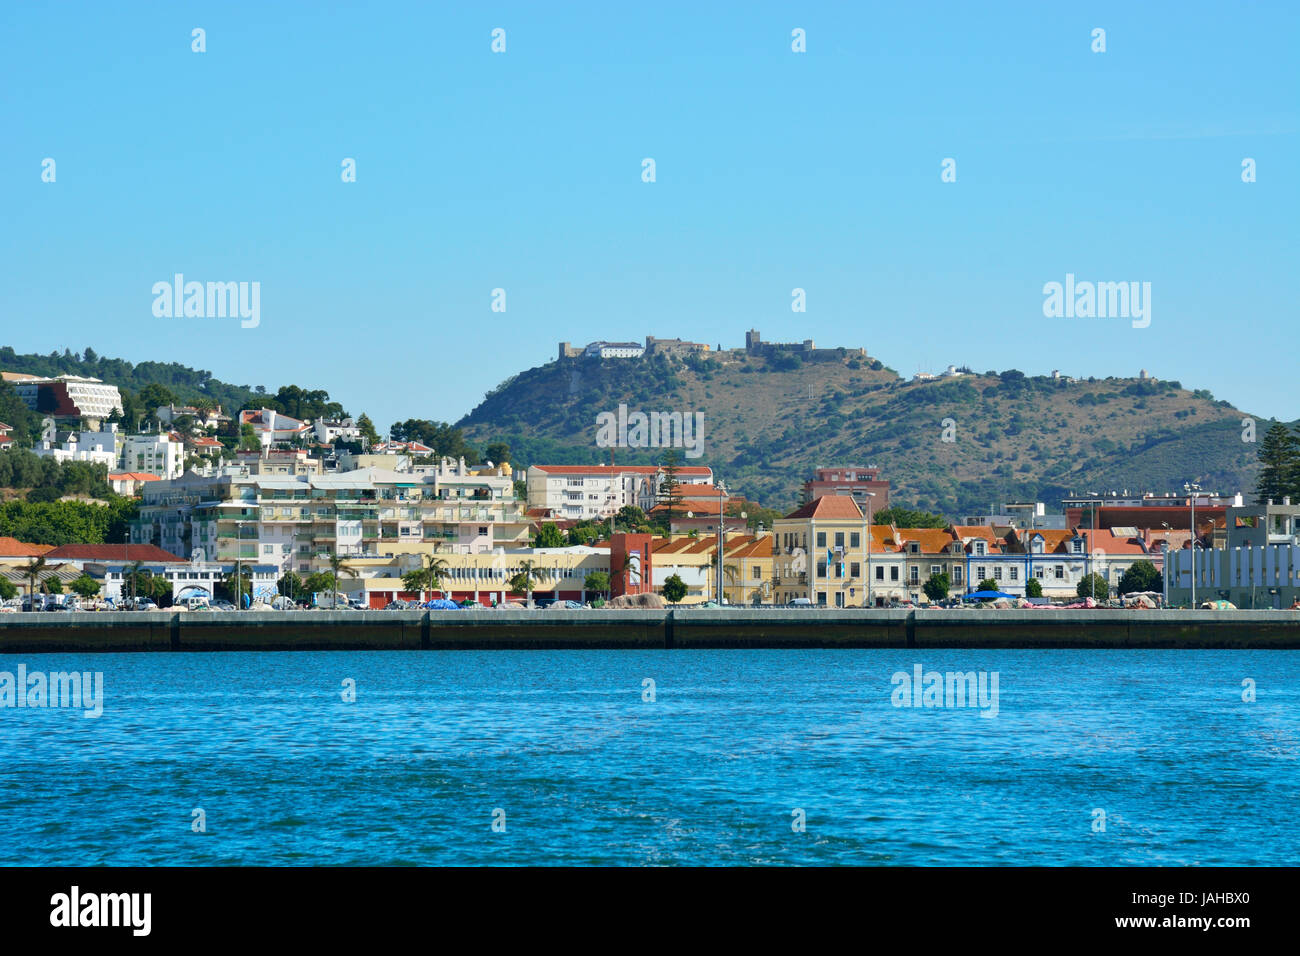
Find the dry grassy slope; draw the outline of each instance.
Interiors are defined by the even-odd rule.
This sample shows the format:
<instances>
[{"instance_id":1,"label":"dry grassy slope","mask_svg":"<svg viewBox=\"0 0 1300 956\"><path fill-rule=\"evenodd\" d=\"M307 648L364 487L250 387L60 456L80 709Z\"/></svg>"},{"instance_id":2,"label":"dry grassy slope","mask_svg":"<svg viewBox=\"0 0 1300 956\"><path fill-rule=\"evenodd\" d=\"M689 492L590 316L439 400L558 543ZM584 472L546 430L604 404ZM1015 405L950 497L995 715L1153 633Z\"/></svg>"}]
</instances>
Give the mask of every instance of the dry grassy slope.
<instances>
[{"instance_id":1,"label":"dry grassy slope","mask_svg":"<svg viewBox=\"0 0 1300 956\"><path fill-rule=\"evenodd\" d=\"M910 384L877 363L843 358L782 369L770 360L751 357L727 363L567 360L532 369L503 384L460 423L472 441L509 440L524 460L596 461L595 416L624 402L633 410L704 412L706 463L713 465L734 490L779 509L795 503L802 480L819 464L875 464L895 484L894 500L957 514L1009 500L1037 497L1050 502L1065 493L1104 489L1171 491L1190 478L1215 489L1236 490L1253 483L1256 445L1241 442L1241 411L1179 388L1124 379L1069 383L1043 378L1009 382L982 374L930 383ZM620 461L653 460L653 452L617 451ZM944 441L944 418L953 420L953 441Z\"/></svg>"}]
</instances>

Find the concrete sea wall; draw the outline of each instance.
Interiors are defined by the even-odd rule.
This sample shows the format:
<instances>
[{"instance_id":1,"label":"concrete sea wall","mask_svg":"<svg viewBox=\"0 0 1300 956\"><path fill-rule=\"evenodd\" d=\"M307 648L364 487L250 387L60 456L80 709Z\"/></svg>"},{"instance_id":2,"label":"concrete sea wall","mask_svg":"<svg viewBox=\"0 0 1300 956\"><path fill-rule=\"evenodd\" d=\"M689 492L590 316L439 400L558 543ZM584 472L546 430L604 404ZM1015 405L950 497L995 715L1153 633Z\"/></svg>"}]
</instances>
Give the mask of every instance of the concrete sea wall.
<instances>
[{"instance_id":1,"label":"concrete sea wall","mask_svg":"<svg viewBox=\"0 0 1300 956\"><path fill-rule=\"evenodd\" d=\"M32 613L0 615L0 653L131 651L366 650L630 648L654 649L727 648L1169 648L1300 649L1300 611L1004 610L824 610L720 608L655 610L481 611L203 612Z\"/></svg>"}]
</instances>

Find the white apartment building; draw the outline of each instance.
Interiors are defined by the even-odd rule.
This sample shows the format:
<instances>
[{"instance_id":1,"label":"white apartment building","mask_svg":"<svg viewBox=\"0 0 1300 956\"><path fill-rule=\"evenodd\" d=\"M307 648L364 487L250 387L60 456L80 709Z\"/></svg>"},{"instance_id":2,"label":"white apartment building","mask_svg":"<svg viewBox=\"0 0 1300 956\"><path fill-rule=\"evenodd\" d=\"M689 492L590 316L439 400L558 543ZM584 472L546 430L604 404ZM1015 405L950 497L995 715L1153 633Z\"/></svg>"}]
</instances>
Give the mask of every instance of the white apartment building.
<instances>
[{"instance_id":1,"label":"white apartment building","mask_svg":"<svg viewBox=\"0 0 1300 956\"><path fill-rule=\"evenodd\" d=\"M625 506L636 506L647 512L654 506L663 477L663 470L658 466L572 466L534 465L527 470L527 500L529 509L546 509L566 520L602 520ZM713 483L712 468L702 466L679 466L677 480L683 485Z\"/></svg>"},{"instance_id":2,"label":"white apartment building","mask_svg":"<svg viewBox=\"0 0 1300 956\"><path fill-rule=\"evenodd\" d=\"M339 420L317 420L312 427L313 438L320 444L332 445L337 440L348 442L361 442L361 433L352 417Z\"/></svg>"},{"instance_id":3,"label":"white apartment building","mask_svg":"<svg viewBox=\"0 0 1300 956\"><path fill-rule=\"evenodd\" d=\"M162 434L126 436L122 444L120 455L120 463L123 470L130 472L155 474L164 479L179 478L184 469L184 444L167 433Z\"/></svg>"},{"instance_id":4,"label":"white apartment building","mask_svg":"<svg viewBox=\"0 0 1300 956\"><path fill-rule=\"evenodd\" d=\"M119 389L95 378L64 375L53 378L7 374L6 379L10 381L19 396L29 408L35 411L64 418L75 417L84 418L97 425L112 415L114 411L121 413L123 409Z\"/></svg>"},{"instance_id":5,"label":"white apartment building","mask_svg":"<svg viewBox=\"0 0 1300 956\"><path fill-rule=\"evenodd\" d=\"M60 463L74 461L82 461L105 465L111 472L118 469L120 460L119 443L120 438L115 425L110 425L106 431L88 431L72 433L62 443L56 442L52 420L47 420L43 438L32 449L34 454L41 457L49 457Z\"/></svg>"}]
</instances>

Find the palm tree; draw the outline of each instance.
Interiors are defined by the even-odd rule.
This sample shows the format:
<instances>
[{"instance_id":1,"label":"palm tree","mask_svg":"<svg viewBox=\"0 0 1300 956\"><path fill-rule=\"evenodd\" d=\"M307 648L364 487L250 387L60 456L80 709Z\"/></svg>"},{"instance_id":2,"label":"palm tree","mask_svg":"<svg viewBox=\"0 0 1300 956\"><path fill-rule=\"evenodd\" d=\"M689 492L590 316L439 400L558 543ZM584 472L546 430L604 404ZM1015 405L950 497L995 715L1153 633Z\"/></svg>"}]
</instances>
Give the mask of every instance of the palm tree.
<instances>
[{"instance_id":1,"label":"palm tree","mask_svg":"<svg viewBox=\"0 0 1300 956\"><path fill-rule=\"evenodd\" d=\"M134 608L135 599L137 595L138 577L144 567L143 561L136 561L128 566L126 573L129 577L132 601L132 607Z\"/></svg>"},{"instance_id":2,"label":"palm tree","mask_svg":"<svg viewBox=\"0 0 1300 956\"><path fill-rule=\"evenodd\" d=\"M520 566L522 570L511 579L511 589L513 593L525 592L526 596L526 602L528 606L532 606L532 591L534 583L543 577L542 571L532 561L524 560Z\"/></svg>"},{"instance_id":3,"label":"palm tree","mask_svg":"<svg viewBox=\"0 0 1300 956\"><path fill-rule=\"evenodd\" d=\"M36 580L38 576L47 566L46 558L41 556L34 559L27 565L23 569L29 584L28 594L29 600L29 610L36 611L35 597L36 591Z\"/></svg>"},{"instance_id":4,"label":"palm tree","mask_svg":"<svg viewBox=\"0 0 1300 956\"><path fill-rule=\"evenodd\" d=\"M431 554L427 554L423 557L425 562L422 573L428 585L428 591L441 590L441 580L450 571L446 561Z\"/></svg>"},{"instance_id":5,"label":"palm tree","mask_svg":"<svg viewBox=\"0 0 1300 956\"><path fill-rule=\"evenodd\" d=\"M734 587L736 585L740 575L738 566L733 563L725 563L723 566L723 575L724 581ZM743 590L742 588L741 602L743 605ZM723 593L725 597L725 589Z\"/></svg>"},{"instance_id":6,"label":"palm tree","mask_svg":"<svg viewBox=\"0 0 1300 956\"><path fill-rule=\"evenodd\" d=\"M328 564L332 575L333 587L331 594L331 608L337 608L338 577L340 572L351 577L357 577L357 571L345 563L336 552L331 552L328 559Z\"/></svg>"}]
</instances>

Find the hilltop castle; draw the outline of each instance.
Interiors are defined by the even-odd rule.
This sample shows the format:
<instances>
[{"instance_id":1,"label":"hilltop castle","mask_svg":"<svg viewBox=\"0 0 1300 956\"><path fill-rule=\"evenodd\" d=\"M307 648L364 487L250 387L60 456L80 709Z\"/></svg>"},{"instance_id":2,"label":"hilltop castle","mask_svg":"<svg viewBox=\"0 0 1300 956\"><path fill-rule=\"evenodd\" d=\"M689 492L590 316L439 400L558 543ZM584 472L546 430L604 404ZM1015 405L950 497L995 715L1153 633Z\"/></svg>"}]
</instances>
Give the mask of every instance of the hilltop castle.
<instances>
[{"instance_id":1,"label":"hilltop castle","mask_svg":"<svg viewBox=\"0 0 1300 956\"><path fill-rule=\"evenodd\" d=\"M807 361L827 361L852 357L866 358L866 348L816 348L812 338L798 343L782 343L764 342L759 331L752 329L746 332L744 349L723 349L720 344L715 351L706 343L692 342L678 338L664 339L646 335L644 347L634 342L617 342L595 341L584 347L576 347L567 342L559 342L559 360L583 357L594 357L602 359L626 359L664 355L679 358L694 356L725 361L738 359L746 355L769 356L784 354L797 354Z\"/></svg>"}]
</instances>

